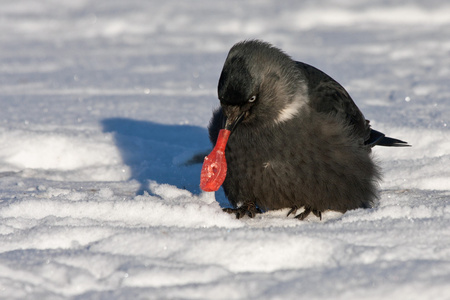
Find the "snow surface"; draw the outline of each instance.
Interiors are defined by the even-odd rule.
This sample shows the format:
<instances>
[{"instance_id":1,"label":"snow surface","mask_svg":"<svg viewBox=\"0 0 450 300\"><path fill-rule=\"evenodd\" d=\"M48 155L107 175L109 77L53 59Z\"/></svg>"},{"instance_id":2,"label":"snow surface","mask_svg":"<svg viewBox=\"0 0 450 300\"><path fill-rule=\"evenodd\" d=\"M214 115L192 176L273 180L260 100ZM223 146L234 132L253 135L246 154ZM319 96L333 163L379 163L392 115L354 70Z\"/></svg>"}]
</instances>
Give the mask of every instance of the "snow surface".
<instances>
[{"instance_id":1,"label":"snow surface","mask_svg":"<svg viewBox=\"0 0 450 300\"><path fill-rule=\"evenodd\" d=\"M432 299L450 299L450 4L446 0L414 1L293 1L137 1L100 0L92 1L19 0L1 2L0 19L0 299ZM344 85L376 129L413 144L413 148L373 149L384 173L379 204L372 209L350 211L344 214L326 211L321 222L313 216L302 222L286 216L287 210L269 212L256 217L237 220L220 209L229 205L222 192L202 194L198 188L201 165L185 164L193 155L210 150L206 129L213 109L217 106L216 85L227 51L236 41L255 37L274 43L295 58L322 69Z\"/></svg>"}]
</instances>

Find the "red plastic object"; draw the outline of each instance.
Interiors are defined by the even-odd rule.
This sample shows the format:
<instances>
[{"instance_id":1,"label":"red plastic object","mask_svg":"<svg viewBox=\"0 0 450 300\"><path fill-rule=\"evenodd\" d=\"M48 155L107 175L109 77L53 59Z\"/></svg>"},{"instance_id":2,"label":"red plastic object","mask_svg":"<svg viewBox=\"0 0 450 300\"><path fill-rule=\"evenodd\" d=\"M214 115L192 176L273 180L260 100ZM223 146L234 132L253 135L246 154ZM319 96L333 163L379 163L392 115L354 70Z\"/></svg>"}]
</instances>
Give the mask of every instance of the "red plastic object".
<instances>
[{"instance_id":1,"label":"red plastic object","mask_svg":"<svg viewBox=\"0 0 450 300\"><path fill-rule=\"evenodd\" d=\"M225 156L225 149L228 139L230 135L231 131L226 129L221 129L218 136L215 147L211 152L204 160L201 172L200 183L200 188L204 191L208 192L217 191L220 187L224 181L226 176L227 170L227 164Z\"/></svg>"}]
</instances>

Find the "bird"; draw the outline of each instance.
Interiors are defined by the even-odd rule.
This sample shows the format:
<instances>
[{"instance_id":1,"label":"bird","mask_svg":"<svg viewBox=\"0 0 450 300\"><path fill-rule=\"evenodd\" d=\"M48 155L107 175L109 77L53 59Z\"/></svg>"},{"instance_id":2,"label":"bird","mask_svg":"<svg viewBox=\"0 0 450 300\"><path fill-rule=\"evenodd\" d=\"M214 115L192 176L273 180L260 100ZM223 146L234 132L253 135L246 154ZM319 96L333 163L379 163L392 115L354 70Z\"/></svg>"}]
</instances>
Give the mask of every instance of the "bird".
<instances>
[{"instance_id":1,"label":"bird","mask_svg":"<svg viewBox=\"0 0 450 300\"><path fill-rule=\"evenodd\" d=\"M388 137L372 128L346 90L335 80L317 68L302 62L296 61L283 51L269 43L261 40L244 40L233 45L226 58L218 83L218 98L221 104L214 112L208 128L210 142L216 147L222 131L228 132L223 151L227 166L222 186L232 208L224 208L224 212L233 213L238 219L247 216L253 218L256 214L271 210L290 209L286 216L292 215L302 221L311 213L322 220L322 213L329 210L344 213L349 210L360 208L372 208L378 198L378 183L381 179L380 170L370 154L373 146L409 146L405 141ZM302 207L302 213L296 213Z\"/></svg>"}]
</instances>

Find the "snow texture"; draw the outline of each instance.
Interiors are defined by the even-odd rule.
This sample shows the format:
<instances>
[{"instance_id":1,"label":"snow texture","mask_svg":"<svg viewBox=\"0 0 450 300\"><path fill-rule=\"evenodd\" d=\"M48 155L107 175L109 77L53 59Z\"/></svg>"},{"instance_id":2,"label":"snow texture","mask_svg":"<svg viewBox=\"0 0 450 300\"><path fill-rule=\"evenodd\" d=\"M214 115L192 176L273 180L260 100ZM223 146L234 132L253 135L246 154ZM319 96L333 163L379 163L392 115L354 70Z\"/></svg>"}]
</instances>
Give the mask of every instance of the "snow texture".
<instances>
[{"instance_id":1,"label":"snow texture","mask_svg":"<svg viewBox=\"0 0 450 300\"><path fill-rule=\"evenodd\" d=\"M410 299L450 299L450 4L446 1L325 0L321 1L173 1L104 0L92 1L19 0L1 2L0 19L0 299ZM194 155L211 151L206 128L214 108L218 106L216 84L228 50L237 41L254 38L263 39L285 50L292 57L320 68L345 86L375 129L413 144L411 148L374 148L374 155L384 171L380 200L375 208L353 210L344 214L325 212L322 221L312 215L302 222L286 215L287 209L238 220L221 211L228 203L222 191L202 194L199 188L201 164L186 164Z\"/></svg>"}]
</instances>

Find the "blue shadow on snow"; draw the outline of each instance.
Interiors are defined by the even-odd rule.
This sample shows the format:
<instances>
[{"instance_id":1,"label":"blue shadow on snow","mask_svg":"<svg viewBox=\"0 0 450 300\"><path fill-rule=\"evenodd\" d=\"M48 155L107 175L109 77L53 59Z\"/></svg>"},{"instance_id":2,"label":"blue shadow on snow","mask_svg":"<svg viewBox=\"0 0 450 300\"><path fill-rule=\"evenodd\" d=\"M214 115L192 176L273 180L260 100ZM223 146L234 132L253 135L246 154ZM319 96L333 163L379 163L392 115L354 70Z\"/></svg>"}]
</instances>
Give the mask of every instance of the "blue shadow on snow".
<instances>
[{"instance_id":1,"label":"blue shadow on snow","mask_svg":"<svg viewBox=\"0 0 450 300\"><path fill-rule=\"evenodd\" d=\"M201 164L188 164L189 160L196 155L209 152L211 148L206 129L198 126L182 125L167 125L146 121L140 121L124 118L110 118L102 120L103 132L114 134L116 144L122 156L123 162L131 168L131 179L137 180L141 185L136 194L141 194L145 191L149 192L148 187L149 180L153 180L159 183L165 183L189 190L193 195L201 192L199 186Z\"/></svg>"}]
</instances>

